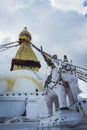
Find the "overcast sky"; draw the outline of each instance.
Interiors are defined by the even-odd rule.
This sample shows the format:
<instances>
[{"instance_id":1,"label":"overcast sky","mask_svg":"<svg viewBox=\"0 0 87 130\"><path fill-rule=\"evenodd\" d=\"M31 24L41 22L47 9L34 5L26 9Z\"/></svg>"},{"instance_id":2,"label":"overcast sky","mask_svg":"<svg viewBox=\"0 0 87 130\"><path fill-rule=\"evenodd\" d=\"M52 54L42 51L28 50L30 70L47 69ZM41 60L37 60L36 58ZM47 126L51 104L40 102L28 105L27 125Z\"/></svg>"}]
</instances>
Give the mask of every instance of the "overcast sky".
<instances>
[{"instance_id":1,"label":"overcast sky","mask_svg":"<svg viewBox=\"0 0 87 130\"><path fill-rule=\"evenodd\" d=\"M87 68L87 0L0 0L0 44L4 44L9 42L18 40L18 36L20 32L25 26L28 28L32 35L32 41L35 45L39 47L42 45L44 50L45 51L50 54L57 54L59 58L61 58L62 59L64 54L68 55L69 60L73 59L73 64L75 64L82 67ZM4 52L0 52L1 53L0 64L0 72L4 72L10 69L11 60L15 55L16 52L18 48L17 47L12 49L11 49ZM43 70L43 67L44 61L41 55L35 51L39 56L39 60L41 60L42 68Z\"/></svg>"}]
</instances>

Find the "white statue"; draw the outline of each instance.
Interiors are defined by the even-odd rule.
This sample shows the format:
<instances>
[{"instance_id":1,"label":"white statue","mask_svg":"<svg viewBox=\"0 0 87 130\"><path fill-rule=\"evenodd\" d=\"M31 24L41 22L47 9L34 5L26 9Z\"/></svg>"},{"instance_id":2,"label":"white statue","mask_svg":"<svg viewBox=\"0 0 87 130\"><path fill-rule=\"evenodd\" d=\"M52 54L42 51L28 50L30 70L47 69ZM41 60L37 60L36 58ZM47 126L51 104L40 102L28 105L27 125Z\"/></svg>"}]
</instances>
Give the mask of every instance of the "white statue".
<instances>
[{"instance_id":1,"label":"white statue","mask_svg":"<svg viewBox=\"0 0 87 130\"><path fill-rule=\"evenodd\" d=\"M47 61L51 61L47 63L52 65L51 69L52 68L50 76L50 79L48 76L47 83L46 82L45 87L47 87L51 89L50 94L49 93L46 95L46 99L49 110L50 115L52 115L52 109L50 109L52 105L53 102L51 101L54 99L54 95L56 94L58 99L56 107L57 109L55 110L58 110L58 106L60 110L69 110L69 108L67 107L72 106L70 107L74 108L74 104L77 104L78 100L77 95L78 95L80 91L79 90L76 74L76 71L74 66L71 65L73 64L68 63L68 60L66 56L64 56L64 62L62 62L62 66L60 61L57 56L58 55L54 55ZM69 105L68 105L67 100L67 95L69 100ZM50 104L51 102L51 106ZM56 105L56 102L55 103Z\"/></svg>"},{"instance_id":2,"label":"white statue","mask_svg":"<svg viewBox=\"0 0 87 130\"><path fill-rule=\"evenodd\" d=\"M53 55L52 57L52 61L55 66L52 70L52 76L51 83L49 85L50 88L53 89L53 90L56 94L58 96L59 106L60 110L66 110L70 109L67 107L66 94L65 88L62 83L60 75L61 75L60 72L59 67L60 69L60 63L57 57L57 55Z\"/></svg>"}]
</instances>

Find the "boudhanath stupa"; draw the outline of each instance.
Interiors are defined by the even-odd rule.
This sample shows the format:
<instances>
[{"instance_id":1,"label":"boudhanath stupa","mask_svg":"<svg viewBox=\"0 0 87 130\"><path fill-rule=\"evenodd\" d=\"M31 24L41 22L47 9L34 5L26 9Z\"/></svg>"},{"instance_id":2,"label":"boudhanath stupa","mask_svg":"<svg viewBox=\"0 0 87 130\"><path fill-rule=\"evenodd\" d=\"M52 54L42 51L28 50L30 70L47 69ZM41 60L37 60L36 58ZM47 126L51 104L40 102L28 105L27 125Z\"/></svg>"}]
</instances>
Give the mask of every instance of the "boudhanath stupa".
<instances>
[{"instance_id":1,"label":"boudhanath stupa","mask_svg":"<svg viewBox=\"0 0 87 130\"><path fill-rule=\"evenodd\" d=\"M19 47L16 53L15 57L12 58L11 64L10 71L5 73L5 72L0 74L0 130L87 130L87 98L79 96L80 91L78 83L78 78L86 82L87 80L87 72L86 74L87 69L82 68L74 65L67 60L63 61L60 61L60 65L59 67L54 64L54 62L51 56L52 55L47 55L47 57L52 63L54 65L52 69L56 70L59 72L56 74L62 77L56 81L54 80L58 77L56 75L53 82L53 77L51 77L50 82L46 85L48 86L44 86L46 82L46 76L40 73L39 70L41 68L40 59L38 61L38 58L33 50L31 41L32 37L30 32L28 30L26 26L20 33L19 35L18 42ZM61 90L62 87L62 92ZM77 92L78 89L78 94Z\"/></svg>"}]
</instances>

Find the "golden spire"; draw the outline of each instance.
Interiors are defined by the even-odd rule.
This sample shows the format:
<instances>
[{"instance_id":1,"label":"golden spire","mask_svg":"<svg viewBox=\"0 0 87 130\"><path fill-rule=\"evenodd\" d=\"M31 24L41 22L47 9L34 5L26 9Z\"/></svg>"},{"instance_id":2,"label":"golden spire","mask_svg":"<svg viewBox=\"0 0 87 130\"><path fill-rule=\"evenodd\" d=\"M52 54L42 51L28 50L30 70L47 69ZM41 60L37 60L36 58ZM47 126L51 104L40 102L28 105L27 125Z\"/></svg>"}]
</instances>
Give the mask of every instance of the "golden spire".
<instances>
[{"instance_id":1,"label":"golden spire","mask_svg":"<svg viewBox=\"0 0 87 130\"><path fill-rule=\"evenodd\" d=\"M20 46L16 54L15 58L12 59L11 71L12 70L31 70L38 71L41 66L40 63L37 58L33 50L32 49L30 42L31 40L31 35L29 31L28 33L28 29L25 27L21 33L19 35L19 42Z\"/></svg>"},{"instance_id":2,"label":"golden spire","mask_svg":"<svg viewBox=\"0 0 87 130\"><path fill-rule=\"evenodd\" d=\"M24 40L26 40L26 42L30 42L31 40L31 34L28 30L26 26L21 33L20 31L19 37L19 41Z\"/></svg>"}]
</instances>

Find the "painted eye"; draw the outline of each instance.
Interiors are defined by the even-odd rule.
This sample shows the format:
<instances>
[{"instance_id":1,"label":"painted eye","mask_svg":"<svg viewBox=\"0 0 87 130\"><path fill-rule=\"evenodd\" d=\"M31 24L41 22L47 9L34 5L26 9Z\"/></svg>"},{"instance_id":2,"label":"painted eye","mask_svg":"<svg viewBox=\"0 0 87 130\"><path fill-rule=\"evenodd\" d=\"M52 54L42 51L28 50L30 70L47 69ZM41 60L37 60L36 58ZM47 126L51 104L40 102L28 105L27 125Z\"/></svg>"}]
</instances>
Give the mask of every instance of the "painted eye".
<instances>
[{"instance_id":1,"label":"painted eye","mask_svg":"<svg viewBox=\"0 0 87 130\"><path fill-rule=\"evenodd\" d=\"M79 104L80 105L81 105L80 101Z\"/></svg>"},{"instance_id":2,"label":"painted eye","mask_svg":"<svg viewBox=\"0 0 87 130\"><path fill-rule=\"evenodd\" d=\"M86 103L86 100L83 100L83 103Z\"/></svg>"}]
</instances>

